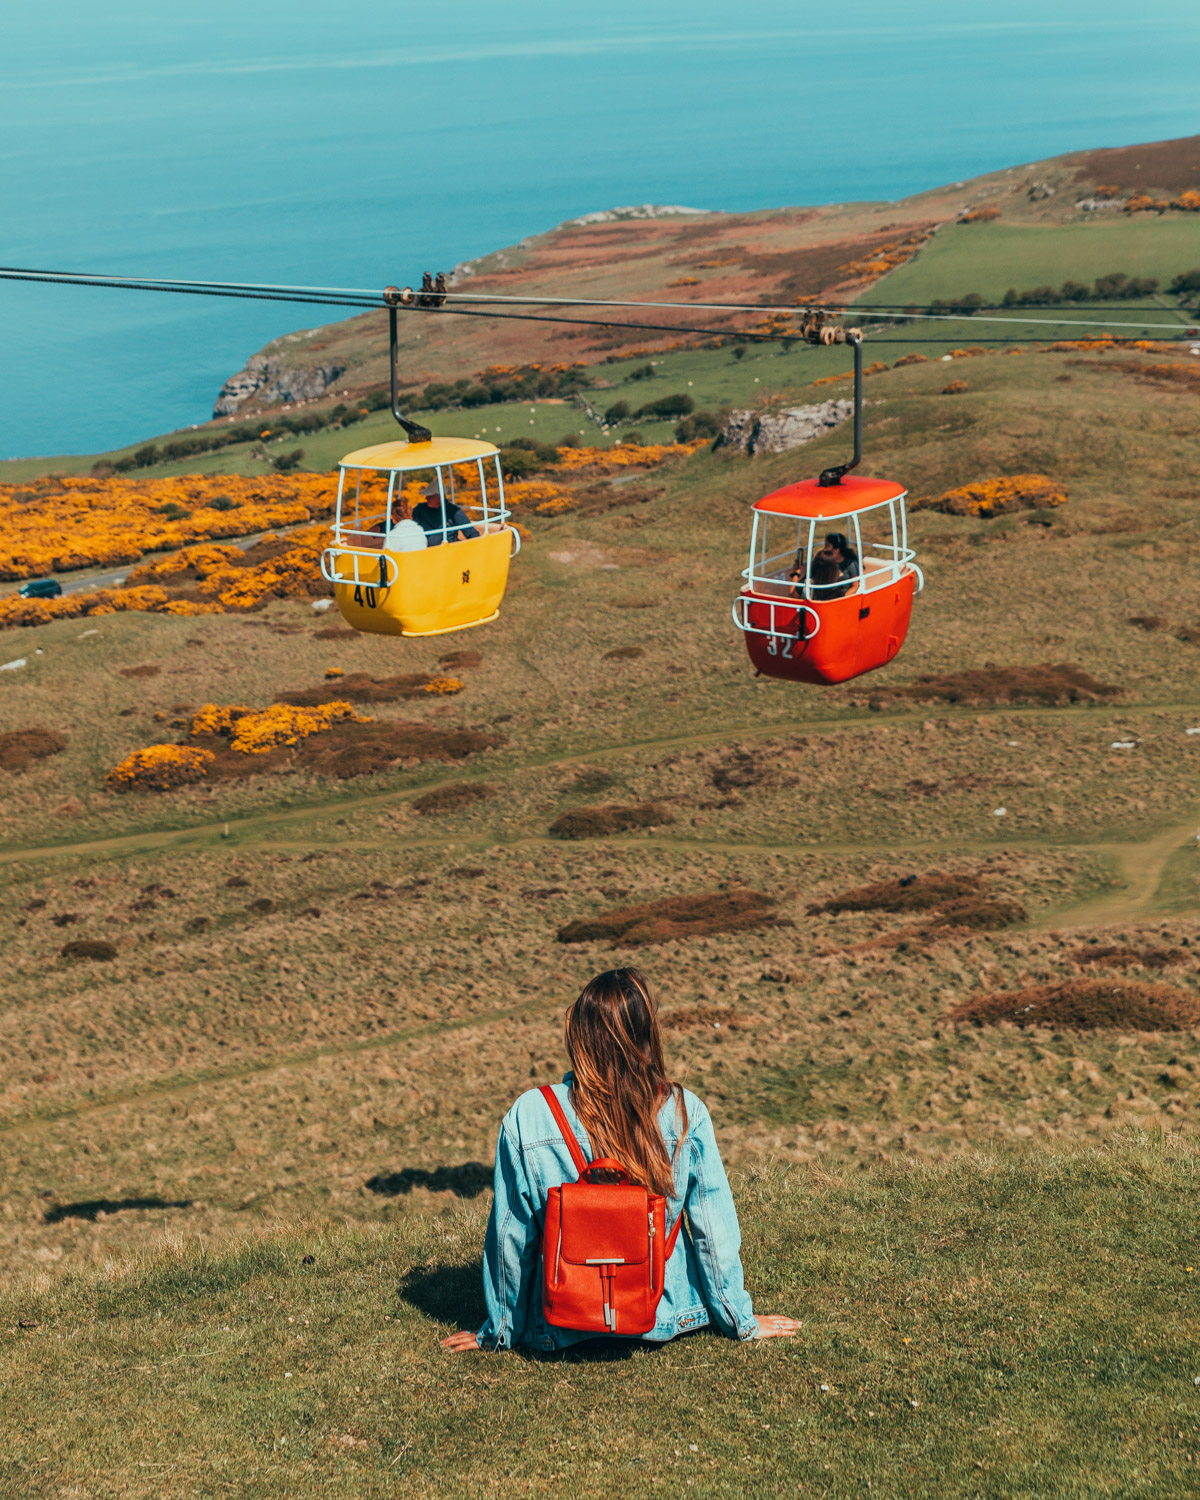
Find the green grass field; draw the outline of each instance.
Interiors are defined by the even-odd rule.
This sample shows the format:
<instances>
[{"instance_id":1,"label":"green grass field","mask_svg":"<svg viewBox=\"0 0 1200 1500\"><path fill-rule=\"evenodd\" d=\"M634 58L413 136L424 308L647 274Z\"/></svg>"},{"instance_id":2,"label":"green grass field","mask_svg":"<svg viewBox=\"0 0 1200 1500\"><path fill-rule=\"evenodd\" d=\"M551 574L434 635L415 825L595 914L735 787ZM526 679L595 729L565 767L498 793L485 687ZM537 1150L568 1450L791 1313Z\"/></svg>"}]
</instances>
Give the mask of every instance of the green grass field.
<instances>
[{"instance_id":1,"label":"green grass field","mask_svg":"<svg viewBox=\"0 0 1200 1500\"><path fill-rule=\"evenodd\" d=\"M0 1303L0 1485L10 1496L245 1497L491 1495L656 1496L668 1489L715 1497L770 1494L1075 1497L1192 1494L1200 1458L1195 1148L1131 1134L1098 1152L975 1158L948 1166L899 1165L862 1172L756 1170L737 1178L748 1282L761 1310L789 1311L804 1322L798 1338L743 1345L702 1333L655 1350L599 1341L564 1357L442 1353L437 1337L481 1317L478 1268L487 1200L352 1230L303 1221L215 1251L185 1233L92 1275L43 1276Z\"/></svg>"},{"instance_id":2,"label":"green grass field","mask_svg":"<svg viewBox=\"0 0 1200 1500\"><path fill-rule=\"evenodd\" d=\"M1158 278L1164 291L1175 275L1200 267L1200 224L1195 216L1166 219L1149 226L1141 216L1096 217L1086 222L1037 226L1001 222L944 225L913 259L880 280L860 299L865 303L926 305L935 298L955 298L975 292L996 303L1011 286L1020 291L1045 284L1058 285L1069 278L1086 283L1113 272ZM1084 304L1075 316L1109 316L1106 304Z\"/></svg>"},{"instance_id":3,"label":"green grass field","mask_svg":"<svg viewBox=\"0 0 1200 1500\"><path fill-rule=\"evenodd\" d=\"M529 533L496 623L450 640L352 636L296 598L247 616L117 614L10 631L0 702L5 729L60 732L67 747L21 771L0 769L0 922L9 981L0 1010L0 1491L30 1496L330 1495L656 1492L669 1482L696 1494L1175 1495L1190 1493L1200 1450L1194 1365L1195 1124L1200 1104L1200 1027L1085 1024L968 1024L955 1007L1045 988L1187 1003L1200 995L1200 934L1197 464L1192 379L1151 379L1163 355L1027 352L893 368L867 381L866 470L900 478L919 499L984 477L1039 470L1067 487L1064 507L985 520L916 509L910 528L928 584L900 657L871 677L823 692L753 677L730 618L755 498L846 454L844 429L799 452L750 460L714 453L582 484L576 510L519 516ZM669 1069L709 1102L746 1229L748 1277L761 1308L804 1318L796 1343L742 1348L700 1335L662 1351L538 1360L443 1357L436 1335L478 1315L477 1267L496 1124L516 1093L562 1072L562 1010L596 969L635 959L661 993ZM406 755L346 780L286 761L161 795L106 792L105 772L134 748L177 737L202 702L264 704L340 670L380 677L454 670L462 692L371 704L382 725L495 734L500 742L456 761ZM759 386L784 400L846 355L725 350L665 355L652 380L612 387L633 402L689 388L700 405ZM770 921L646 944L559 938L570 921L700 894L730 900L759 892ZM941 872L1000 905L996 926L936 926L927 910L812 910L866 883ZM1095 702L1003 696L1006 670L1080 668L1103 690ZM641 831L573 841L550 833L563 814L651 803L659 820ZM971 671L980 693L938 697L920 679ZM110 961L65 956L69 941L111 942ZM558 436L570 408L548 406L541 435ZM421 803L468 784L477 800Z\"/></svg>"}]
</instances>

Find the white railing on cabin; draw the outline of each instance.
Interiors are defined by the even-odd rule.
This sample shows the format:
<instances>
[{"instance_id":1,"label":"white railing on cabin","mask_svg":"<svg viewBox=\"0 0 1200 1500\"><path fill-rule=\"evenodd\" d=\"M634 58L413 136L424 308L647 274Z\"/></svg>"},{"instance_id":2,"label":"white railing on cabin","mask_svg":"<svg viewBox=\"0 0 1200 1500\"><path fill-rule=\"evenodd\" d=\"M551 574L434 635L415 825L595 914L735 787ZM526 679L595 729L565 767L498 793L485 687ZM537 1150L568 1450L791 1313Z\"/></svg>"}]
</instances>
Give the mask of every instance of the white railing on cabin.
<instances>
[{"instance_id":1,"label":"white railing on cabin","mask_svg":"<svg viewBox=\"0 0 1200 1500\"><path fill-rule=\"evenodd\" d=\"M806 603L795 600L759 599L748 594L741 594L733 601L732 614L734 625L743 632L788 641L809 641L819 632L821 622L819 614ZM758 611L767 610L767 626L751 624L748 608L753 605ZM780 611L784 612L782 624L779 615Z\"/></svg>"},{"instance_id":2,"label":"white railing on cabin","mask_svg":"<svg viewBox=\"0 0 1200 1500\"><path fill-rule=\"evenodd\" d=\"M790 576L795 572L807 573L803 559L792 549L761 560L759 567L755 567L753 561L741 574L751 589L789 587L841 589L848 583L845 593L866 594L888 586L910 571L915 572L923 585L923 578L915 564L915 551L903 546L871 542L860 561L860 571L857 576L828 585L807 585L807 579L795 580Z\"/></svg>"}]
</instances>

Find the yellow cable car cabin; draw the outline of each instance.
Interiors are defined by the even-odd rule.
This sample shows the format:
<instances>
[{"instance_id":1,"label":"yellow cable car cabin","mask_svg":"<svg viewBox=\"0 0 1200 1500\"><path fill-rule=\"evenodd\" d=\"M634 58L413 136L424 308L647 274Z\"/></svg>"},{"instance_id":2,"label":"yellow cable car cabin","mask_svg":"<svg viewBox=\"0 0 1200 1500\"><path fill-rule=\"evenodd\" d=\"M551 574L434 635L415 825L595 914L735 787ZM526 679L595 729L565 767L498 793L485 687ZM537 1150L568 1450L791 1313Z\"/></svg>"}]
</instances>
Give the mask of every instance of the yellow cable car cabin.
<instances>
[{"instance_id":1,"label":"yellow cable car cabin","mask_svg":"<svg viewBox=\"0 0 1200 1500\"><path fill-rule=\"evenodd\" d=\"M342 618L357 631L413 637L442 634L494 621L505 591L510 560L520 549L519 533L509 525L498 448L478 440L440 437L418 442L391 441L352 452L342 459L331 545L322 554L321 573L332 584Z\"/></svg>"}]
</instances>

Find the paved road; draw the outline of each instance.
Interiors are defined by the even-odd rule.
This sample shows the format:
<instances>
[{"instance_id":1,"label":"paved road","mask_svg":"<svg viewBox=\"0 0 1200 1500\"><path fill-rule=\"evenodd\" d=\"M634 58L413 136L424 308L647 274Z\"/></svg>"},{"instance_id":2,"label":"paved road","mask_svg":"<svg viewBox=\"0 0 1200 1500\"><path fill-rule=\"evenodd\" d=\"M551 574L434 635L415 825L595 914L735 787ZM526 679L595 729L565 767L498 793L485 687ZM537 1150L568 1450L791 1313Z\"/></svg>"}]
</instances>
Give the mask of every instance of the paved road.
<instances>
[{"instance_id":1,"label":"paved road","mask_svg":"<svg viewBox=\"0 0 1200 1500\"><path fill-rule=\"evenodd\" d=\"M133 565L128 564L120 569L100 574L94 574L80 578L59 578L64 594L118 586L124 582Z\"/></svg>"},{"instance_id":2,"label":"paved road","mask_svg":"<svg viewBox=\"0 0 1200 1500\"><path fill-rule=\"evenodd\" d=\"M57 577L65 594L119 586L124 583L132 568L141 564L126 564L117 569L99 573L89 571L79 575L46 575ZM222 538L218 544L248 548L268 535L283 534L295 530L295 525L240 537ZM16 593L22 581L15 581L0 588L0 595ZM161 554L148 554L141 561L150 561ZM296 525L309 525L311 522L303 522Z\"/></svg>"}]
</instances>

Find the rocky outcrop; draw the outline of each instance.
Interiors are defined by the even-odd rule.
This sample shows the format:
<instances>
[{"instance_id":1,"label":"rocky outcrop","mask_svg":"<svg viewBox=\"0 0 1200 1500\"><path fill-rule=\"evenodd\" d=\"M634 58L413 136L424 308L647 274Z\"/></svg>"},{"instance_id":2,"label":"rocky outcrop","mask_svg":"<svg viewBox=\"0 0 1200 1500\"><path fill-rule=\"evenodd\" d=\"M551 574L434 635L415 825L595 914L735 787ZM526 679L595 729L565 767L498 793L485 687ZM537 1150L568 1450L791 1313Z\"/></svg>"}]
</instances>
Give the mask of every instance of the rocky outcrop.
<instances>
[{"instance_id":1,"label":"rocky outcrop","mask_svg":"<svg viewBox=\"0 0 1200 1500\"><path fill-rule=\"evenodd\" d=\"M760 453L776 453L801 446L831 430L853 415L853 402L849 400L831 400L820 404L791 408L775 413L758 413L748 410L732 412L714 443L714 449L732 448L753 456Z\"/></svg>"},{"instance_id":2,"label":"rocky outcrop","mask_svg":"<svg viewBox=\"0 0 1200 1500\"><path fill-rule=\"evenodd\" d=\"M664 205L644 204L623 206L605 210L594 211L566 221L561 227L576 226L590 226L596 224L635 220L650 220L673 217L706 215L710 210L677 205Z\"/></svg>"},{"instance_id":3,"label":"rocky outcrop","mask_svg":"<svg viewBox=\"0 0 1200 1500\"><path fill-rule=\"evenodd\" d=\"M252 397L264 404L304 402L322 395L346 372L346 364L331 363L305 368L291 366L278 356L258 354L251 357L245 368L225 381L214 407L213 417L233 415Z\"/></svg>"}]
</instances>

